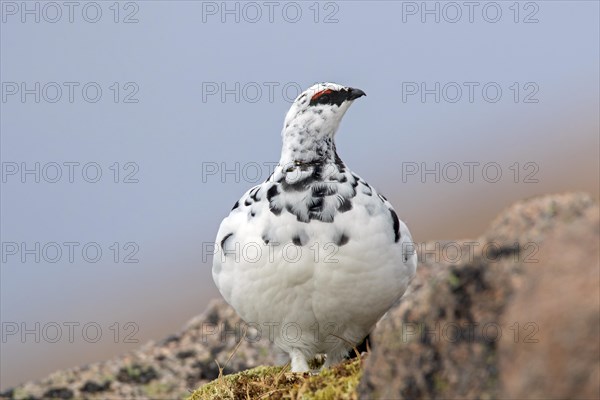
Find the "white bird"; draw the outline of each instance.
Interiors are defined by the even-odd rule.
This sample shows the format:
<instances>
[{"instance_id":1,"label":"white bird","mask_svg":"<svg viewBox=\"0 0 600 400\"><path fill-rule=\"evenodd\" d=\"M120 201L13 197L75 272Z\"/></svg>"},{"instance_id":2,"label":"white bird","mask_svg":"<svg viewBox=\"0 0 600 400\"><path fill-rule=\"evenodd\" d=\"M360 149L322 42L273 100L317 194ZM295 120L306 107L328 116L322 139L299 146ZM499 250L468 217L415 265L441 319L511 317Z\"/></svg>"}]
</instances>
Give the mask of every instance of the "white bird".
<instances>
[{"instance_id":1,"label":"white bird","mask_svg":"<svg viewBox=\"0 0 600 400\"><path fill-rule=\"evenodd\" d=\"M290 357L292 373L309 371L308 362L321 354L326 355L324 367L329 367L343 360L351 348L361 342L378 321L403 294L416 271L417 257L408 228L398 217L390 203L372 187L347 167L337 154L334 137L343 116L354 100L365 95L364 91L332 83L321 83L311 87L296 98L285 118L282 134L283 144L280 160L273 173L266 181L245 193L221 224L217 236L212 272L216 285L225 299L249 325L256 327Z\"/></svg>"}]
</instances>

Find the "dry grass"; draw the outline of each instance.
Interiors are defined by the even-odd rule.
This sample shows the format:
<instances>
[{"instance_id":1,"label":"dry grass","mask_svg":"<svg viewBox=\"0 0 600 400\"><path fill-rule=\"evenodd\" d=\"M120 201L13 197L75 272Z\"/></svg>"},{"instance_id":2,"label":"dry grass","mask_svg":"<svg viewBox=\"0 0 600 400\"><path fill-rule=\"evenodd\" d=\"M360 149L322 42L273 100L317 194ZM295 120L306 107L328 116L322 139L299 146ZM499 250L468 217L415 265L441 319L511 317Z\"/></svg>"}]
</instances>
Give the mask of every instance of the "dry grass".
<instances>
[{"instance_id":1,"label":"dry grass","mask_svg":"<svg viewBox=\"0 0 600 400\"><path fill-rule=\"evenodd\" d=\"M359 400L356 392L362 373L362 364L367 355L361 356L358 350L354 347L356 358L344 362L329 369L323 369L317 374L288 372L289 364L283 367L261 366L234 374L224 376L223 371L238 350L242 341L240 340L227 359L223 367L215 360L219 369L219 375L217 379L195 390L187 400L237 400L264 399L287 400ZM321 356L310 362L311 368L319 368L324 360ZM245 329L241 337L245 337ZM345 339L334 335L341 340Z\"/></svg>"},{"instance_id":2,"label":"dry grass","mask_svg":"<svg viewBox=\"0 0 600 400\"><path fill-rule=\"evenodd\" d=\"M330 369L325 369L316 375L305 373L292 373L288 371L288 366L282 367L272 367L262 366L231 375L221 376L214 381L202 386L191 395L187 400L221 399L300 399L304 400L351 399L358 399L356 391L361 376L363 360L359 358L347 361Z\"/></svg>"}]
</instances>

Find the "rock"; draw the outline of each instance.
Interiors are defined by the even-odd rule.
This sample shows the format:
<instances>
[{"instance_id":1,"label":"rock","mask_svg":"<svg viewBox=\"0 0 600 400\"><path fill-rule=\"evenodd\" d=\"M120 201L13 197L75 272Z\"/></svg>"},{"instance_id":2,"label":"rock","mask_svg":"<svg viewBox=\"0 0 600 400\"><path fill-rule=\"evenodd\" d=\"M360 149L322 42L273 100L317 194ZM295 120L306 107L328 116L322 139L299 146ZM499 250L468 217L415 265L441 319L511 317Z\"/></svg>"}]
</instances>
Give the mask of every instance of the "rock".
<instances>
[{"instance_id":1,"label":"rock","mask_svg":"<svg viewBox=\"0 0 600 400\"><path fill-rule=\"evenodd\" d=\"M205 313L189 321L181 332L171 335L157 343L151 342L134 351L108 361L53 373L43 380L25 383L0 394L0 398L30 399L51 398L122 399L183 398L199 385L210 381L217 377L219 373L217 362L224 368L224 374L231 373L263 364L274 364L272 345L266 340L248 340L243 340L236 351L236 356L227 362L243 332L243 324L233 309L220 299L211 302Z\"/></svg>"},{"instance_id":2,"label":"rock","mask_svg":"<svg viewBox=\"0 0 600 400\"><path fill-rule=\"evenodd\" d=\"M519 289L504 315L505 324L521 324L522 329L520 337L504 336L500 343L501 397L531 399L600 398L600 285L599 261L600 257L600 220L597 208L591 208L580 219L549 237L540 248L540 263L527 268L523 286Z\"/></svg>"},{"instance_id":3,"label":"rock","mask_svg":"<svg viewBox=\"0 0 600 400\"><path fill-rule=\"evenodd\" d=\"M159 377L158 376L155 370L152 366L142 366L138 364L133 364L135 365L120 368L118 373L116 377L119 382L126 383L146 384L155 379Z\"/></svg>"},{"instance_id":4,"label":"rock","mask_svg":"<svg viewBox=\"0 0 600 400\"><path fill-rule=\"evenodd\" d=\"M74 394L72 393L74 392L69 389L64 387L59 387L61 388L52 388L48 390L44 393L43 397L49 399L65 399L65 400L73 398Z\"/></svg>"},{"instance_id":5,"label":"rock","mask_svg":"<svg viewBox=\"0 0 600 400\"><path fill-rule=\"evenodd\" d=\"M454 243L454 247L460 249L461 257L421 257L416 277L405 295L377 326L372 335L372 352L366 362L359 392L362 398L501 398L499 381L502 374L500 360L505 349L499 349L500 342L509 341L517 334L523 335L524 324L517 327L513 325L515 318L503 318L514 294L522 289L524 282L535 278L535 272L528 276L527 270L539 270L548 259L539 251L549 252L548 247L541 247L548 237L586 219L599 206L585 193L538 197L517 203L500 215L492 224L490 229L477 241ZM559 248L568 259L572 250L575 246L588 260L593 259L589 249L575 240ZM555 293L544 291L536 301L541 304L555 297ZM445 243L429 243L425 249L444 249ZM576 305L569 302L573 314L579 315ZM528 390L524 384L520 395L526 394ZM585 346L587 340L580 340L576 344ZM570 265L575 275L578 267ZM551 319L554 313L550 312L546 317Z\"/></svg>"},{"instance_id":6,"label":"rock","mask_svg":"<svg viewBox=\"0 0 600 400\"><path fill-rule=\"evenodd\" d=\"M98 383L94 381L89 380L85 382L85 383L80 389L81 392L94 393L105 391L109 389L110 387L111 382L110 381L106 381L102 384L98 384Z\"/></svg>"}]
</instances>

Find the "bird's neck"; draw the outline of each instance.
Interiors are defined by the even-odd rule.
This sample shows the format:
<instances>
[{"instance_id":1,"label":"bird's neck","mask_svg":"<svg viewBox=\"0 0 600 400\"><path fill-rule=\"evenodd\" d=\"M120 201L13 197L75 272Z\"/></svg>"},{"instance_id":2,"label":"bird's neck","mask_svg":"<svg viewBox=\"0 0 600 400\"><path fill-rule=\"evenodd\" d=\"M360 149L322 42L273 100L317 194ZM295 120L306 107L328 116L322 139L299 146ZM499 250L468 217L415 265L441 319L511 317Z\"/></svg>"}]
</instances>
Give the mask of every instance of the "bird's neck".
<instances>
[{"instance_id":1,"label":"bird's neck","mask_svg":"<svg viewBox=\"0 0 600 400\"><path fill-rule=\"evenodd\" d=\"M318 164L335 163L338 159L333 134L304 130L306 131L294 130L286 131L282 132L283 142L280 161L280 165L292 164L295 163L309 164L320 163Z\"/></svg>"}]
</instances>

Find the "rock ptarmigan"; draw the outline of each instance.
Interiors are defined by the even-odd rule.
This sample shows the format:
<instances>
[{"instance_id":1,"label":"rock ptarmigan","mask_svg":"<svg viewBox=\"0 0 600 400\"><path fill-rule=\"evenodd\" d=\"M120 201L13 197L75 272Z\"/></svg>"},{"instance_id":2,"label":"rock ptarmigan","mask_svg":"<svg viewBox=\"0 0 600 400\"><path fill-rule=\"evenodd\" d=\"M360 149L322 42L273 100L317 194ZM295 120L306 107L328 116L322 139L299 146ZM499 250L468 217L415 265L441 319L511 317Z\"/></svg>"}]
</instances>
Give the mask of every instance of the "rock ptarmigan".
<instances>
[{"instance_id":1,"label":"rock ptarmigan","mask_svg":"<svg viewBox=\"0 0 600 400\"><path fill-rule=\"evenodd\" d=\"M319 354L326 354L325 368L342 361L352 347L361 342L387 310L402 296L416 270L417 258L409 231L386 198L348 168L336 152L334 137L343 116L354 100L366 94L361 90L332 83L321 83L311 87L296 98L285 118L282 134L283 143L280 161L273 173L265 182L252 188L244 194L221 224L217 236L212 272L216 285L225 299L249 325L258 328L264 337L268 335L291 359L292 373L309 371L308 362Z\"/></svg>"}]
</instances>

